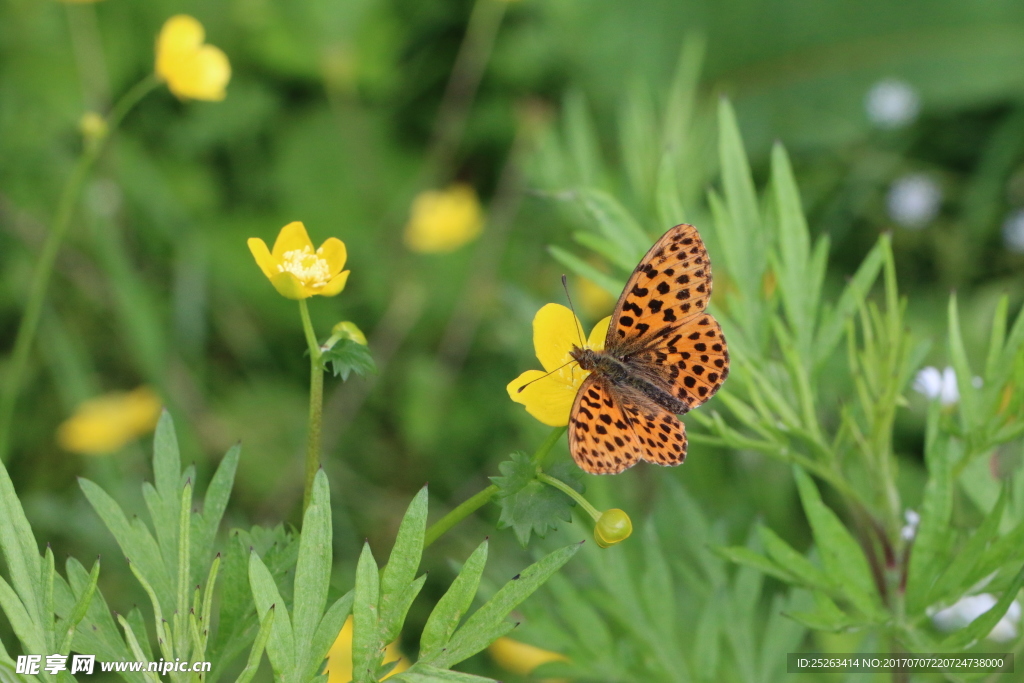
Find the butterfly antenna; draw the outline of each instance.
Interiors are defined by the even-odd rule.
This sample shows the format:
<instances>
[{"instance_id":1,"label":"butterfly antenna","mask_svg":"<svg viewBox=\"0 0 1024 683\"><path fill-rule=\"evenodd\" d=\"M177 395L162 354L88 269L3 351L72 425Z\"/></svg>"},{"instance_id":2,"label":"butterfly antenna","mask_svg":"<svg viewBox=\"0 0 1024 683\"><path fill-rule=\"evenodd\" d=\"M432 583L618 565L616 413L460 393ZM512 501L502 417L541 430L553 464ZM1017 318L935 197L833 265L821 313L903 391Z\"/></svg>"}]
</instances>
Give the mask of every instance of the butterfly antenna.
<instances>
[{"instance_id":1,"label":"butterfly antenna","mask_svg":"<svg viewBox=\"0 0 1024 683\"><path fill-rule=\"evenodd\" d=\"M572 311L580 342L580 347L584 347L585 343L578 317L576 316L567 285L567 278L565 274L561 275L561 280L571 311Z\"/></svg>"},{"instance_id":2,"label":"butterfly antenna","mask_svg":"<svg viewBox=\"0 0 1024 683\"><path fill-rule=\"evenodd\" d=\"M557 368L551 371L524 384L517 389L517 393L521 393L526 387L535 382L545 378L559 371L566 366L577 361L571 360L565 363Z\"/></svg>"}]
</instances>

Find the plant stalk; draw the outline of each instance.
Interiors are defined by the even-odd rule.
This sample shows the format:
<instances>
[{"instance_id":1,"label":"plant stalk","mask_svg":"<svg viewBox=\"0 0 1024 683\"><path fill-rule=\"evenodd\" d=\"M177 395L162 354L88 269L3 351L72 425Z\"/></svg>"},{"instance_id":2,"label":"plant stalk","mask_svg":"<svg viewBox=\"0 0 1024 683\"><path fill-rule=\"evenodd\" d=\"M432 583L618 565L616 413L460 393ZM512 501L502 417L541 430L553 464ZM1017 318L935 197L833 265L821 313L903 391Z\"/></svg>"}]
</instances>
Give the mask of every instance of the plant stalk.
<instances>
[{"instance_id":1,"label":"plant stalk","mask_svg":"<svg viewBox=\"0 0 1024 683\"><path fill-rule=\"evenodd\" d=\"M299 299L299 305L303 328L309 350L311 367L309 412L305 466L305 478L303 502L303 516L310 503L314 479L320 466L323 401L323 378L324 372L320 362L321 352L310 317L306 299Z\"/></svg>"},{"instance_id":2,"label":"plant stalk","mask_svg":"<svg viewBox=\"0 0 1024 683\"><path fill-rule=\"evenodd\" d=\"M30 283L28 300L16 335L7 377L0 394L0 462L6 461L11 444L11 430L16 402L26 373L31 349L36 337L45 300L57 256L66 237L84 184L111 135L127 114L146 95L160 84L155 75L150 75L131 88L115 105L105 120L107 131L101 136L87 141L59 198L51 229L48 234Z\"/></svg>"}]
</instances>

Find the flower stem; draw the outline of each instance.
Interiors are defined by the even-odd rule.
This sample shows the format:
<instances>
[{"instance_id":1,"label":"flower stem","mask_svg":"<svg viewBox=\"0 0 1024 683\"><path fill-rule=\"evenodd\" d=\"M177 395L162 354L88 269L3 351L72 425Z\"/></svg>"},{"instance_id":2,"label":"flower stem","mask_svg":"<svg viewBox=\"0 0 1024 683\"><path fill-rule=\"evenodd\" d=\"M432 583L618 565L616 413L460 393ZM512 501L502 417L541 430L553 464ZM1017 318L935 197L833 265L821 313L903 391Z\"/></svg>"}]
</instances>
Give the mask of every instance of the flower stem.
<instances>
[{"instance_id":1,"label":"flower stem","mask_svg":"<svg viewBox=\"0 0 1024 683\"><path fill-rule=\"evenodd\" d=\"M564 482L543 472L537 472L537 479L545 483L558 489L570 497L575 501L594 519L595 523L599 521L602 513L587 501L581 494Z\"/></svg>"},{"instance_id":2,"label":"flower stem","mask_svg":"<svg viewBox=\"0 0 1024 683\"><path fill-rule=\"evenodd\" d=\"M425 547L430 545L457 524L491 500L497 493L499 489L493 483L458 506L428 528L425 537ZM554 445L565 431L567 427L561 427L553 430L532 456L532 461L536 466L541 466Z\"/></svg>"},{"instance_id":3,"label":"flower stem","mask_svg":"<svg viewBox=\"0 0 1024 683\"><path fill-rule=\"evenodd\" d=\"M0 395L0 462L5 461L11 444L11 430L16 402L27 368L30 353L36 335L55 261L61 246L68 233L81 190L106 141L131 109L149 92L160 83L151 75L132 87L115 105L106 120L107 132L101 137L87 142L64 187L58 202L52 226L48 234L30 283L28 299L16 336L7 377Z\"/></svg>"},{"instance_id":4,"label":"flower stem","mask_svg":"<svg viewBox=\"0 0 1024 683\"><path fill-rule=\"evenodd\" d=\"M320 465L323 392L323 369L320 363L321 352L309 314L307 300L299 299L299 306L305 335L309 350L311 365L310 388L310 400L305 467L305 479L303 503L303 515L310 502L314 480Z\"/></svg>"},{"instance_id":5,"label":"flower stem","mask_svg":"<svg viewBox=\"0 0 1024 683\"><path fill-rule=\"evenodd\" d=\"M498 491L498 487L492 484L462 503L428 528L425 535L424 548L429 546L457 524L491 500Z\"/></svg>"}]
</instances>

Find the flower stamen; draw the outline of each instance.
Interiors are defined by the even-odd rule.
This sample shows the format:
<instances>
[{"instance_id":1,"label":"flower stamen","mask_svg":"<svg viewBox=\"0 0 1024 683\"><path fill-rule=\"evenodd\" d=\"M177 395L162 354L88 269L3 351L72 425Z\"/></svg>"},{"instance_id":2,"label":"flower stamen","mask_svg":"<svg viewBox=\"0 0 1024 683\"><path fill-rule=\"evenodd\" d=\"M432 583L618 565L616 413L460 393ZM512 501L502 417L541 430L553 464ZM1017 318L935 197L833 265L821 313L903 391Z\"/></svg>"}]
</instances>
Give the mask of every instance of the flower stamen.
<instances>
[{"instance_id":1,"label":"flower stamen","mask_svg":"<svg viewBox=\"0 0 1024 683\"><path fill-rule=\"evenodd\" d=\"M279 272L289 272L307 286L322 287L331 279L330 264L315 253L309 245L301 249L291 250L284 253L282 260L277 266Z\"/></svg>"}]
</instances>

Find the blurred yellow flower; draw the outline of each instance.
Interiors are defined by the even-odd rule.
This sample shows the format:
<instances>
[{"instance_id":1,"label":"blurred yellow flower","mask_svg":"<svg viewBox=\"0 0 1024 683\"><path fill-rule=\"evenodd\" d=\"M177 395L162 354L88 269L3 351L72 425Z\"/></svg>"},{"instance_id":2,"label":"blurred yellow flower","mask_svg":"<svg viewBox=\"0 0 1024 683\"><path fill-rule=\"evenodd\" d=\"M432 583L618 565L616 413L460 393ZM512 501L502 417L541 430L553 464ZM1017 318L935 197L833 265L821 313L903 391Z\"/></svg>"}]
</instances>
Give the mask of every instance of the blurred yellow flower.
<instances>
[{"instance_id":1,"label":"blurred yellow flower","mask_svg":"<svg viewBox=\"0 0 1024 683\"><path fill-rule=\"evenodd\" d=\"M67 451L88 455L103 455L115 452L131 441L150 432L155 428L161 412L161 402L159 397L150 387L142 386L130 392L114 392L90 399L82 403L76 408L75 413L61 424L57 432L57 439L60 446Z\"/></svg>"},{"instance_id":2,"label":"blurred yellow flower","mask_svg":"<svg viewBox=\"0 0 1024 683\"><path fill-rule=\"evenodd\" d=\"M404 239L406 246L413 251L421 253L447 253L455 250L474 239L481 233L483 226L483 212L475 190L466 184L455 184L442 191L428 191L420 193L413 201L410 218L405 230Z\"/></svg>"},{"instance_id":3,"label":"blurred yellow flower","mask_svg":"<svg viewBox=\"0 0 1024 683\"><path fill-rule=\"evenodd\" d=\"M567 425L571 408L579 387L590 372L580 368L570 355L573 346L580 343L579 335L581 327L578 320L571 310L559 304L550 303L542 307L535 316L533 323L535 353L545 370L528 370L507 385L507 392L513 401L523 404L531 415L543 423L555 427ZM595 326L584 344L584 348L603 349L606 335L610 320L610 315ZM519 389L528 384L525 389Z\"/></svg>"},{"instance_id":4,"label":"blurred yellow flower","mask_svg":"<svg viewBox=\"0 0 1024 683\"><path fill-rule=\"evenodd\" d=\"M204 43L205 32L200 22L188 15L176 15L166 21L157 39L155 71L158 77L166 83L170 91L180 99L193 99L213 101L224 100L225 89L231 75L230 64L225 54L218 48Z\"/></svg>"},{"instance_id":5,"label":"blurred yellow flower","mask_svg":"<svg viewBox=\"0 0 1024 683\"><path fill-rule=\"evenodd\" d=\"M539 666L554 661L569 661L566 656L502 636L489 647L489 652L497 664L509 672L524 675L528 675ZM547 683L567 683L567 679L549 679L541 679Z\"/></svg>"},{"instance_id":6,"label":"blurred yellow flower","mask_svg":"<svg viewBox=\"0 0 1024 683\"><path fill-rule=\"evenodd\" d=\"M331 236L315 252L303 222L292 222L281 229L271 252L261 238L249 238L248 243L251 252L262 271L281 295L294 300L309 298L315 295L334 296L341 292L345 287L350 271L343 271L347 258L347 252L344 242Z\"/></svg>"},{"instance_id":7,"label":"blurred yellow flower","mask_svg":"<svg viewBox=\"0 0 1024 683\"><path fill-rule=\"evenodd\" d=\"M328 663L325 671L328 675L328 683L349 683L352 679L352 658L353 618L349 616L331 648L328 654ZM398 659L398 663L384 679L404 671L410 667L410 662L402 654L396 641L385 647L384 663L389 663Z\"/></svg>"}]
</instances>

